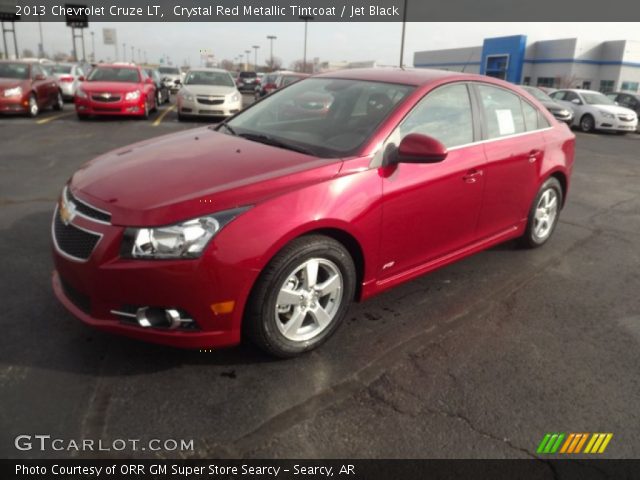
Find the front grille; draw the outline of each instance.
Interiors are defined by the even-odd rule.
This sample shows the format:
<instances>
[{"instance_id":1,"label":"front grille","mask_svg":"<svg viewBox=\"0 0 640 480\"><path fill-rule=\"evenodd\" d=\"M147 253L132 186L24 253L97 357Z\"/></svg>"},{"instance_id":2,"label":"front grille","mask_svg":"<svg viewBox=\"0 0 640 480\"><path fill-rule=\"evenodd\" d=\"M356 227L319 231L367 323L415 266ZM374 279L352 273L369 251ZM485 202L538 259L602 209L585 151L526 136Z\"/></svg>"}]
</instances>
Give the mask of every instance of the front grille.
<instances>
[{"instance_id":1,"label":"front grille","mask_svg":"<svg viewBox=\"0 0 640 480\"><path fill-rule=\"evenodd\" d=\"M91 305L90 298L86 295L80 292L73 287L69 284L61 277L60 278L61 284L66 297L77 307L86 313L89 314L91 310Z\"/></svg>"},{"instance_id":2,"label":"front grille","mask_svg":"<svg viewBox=\"0 0 640 480\"><path fill-rule=\"evenodd\" d=\"M107 94L96 94L91 96L94 101L108 103L118 102L122 99L120 95L109 94L107 97Z\"/></svg>"},{"instance_id":3,"label":"front grille","mask_svg":"<svg viewBox=\"0 0 640 480\"><path fill-rule=\"evenodd\" d=\"M203 115L223 115L224 113L223 111L219 110L198 110L198 114Z\"/></svg>"},{"instance_id":4,"label":"front grille","mask_svg":"<svg viewBox=\"0 0 640 480\"><path fill-rule=\"evenodd\" d=\"M55 242L58 249L62 252L76 259L83 260L88 259L102 236L98 234L88 232L78 228L71 224L65 225L62 221L56 209L53 225L53 233Z\"/></svg>"},{"instance_id":5,"label":"front grille","mask_svg":"<svg viewBox=\"0 0 640 480\"><path fill-rule=\"evenodd\" d=\"M197 99L198 103L206 105L220 105L224 103L224 98L213 98L213 99L206 97L197 97Z\"/></svg>"},{"instance_id":6,"label":"front grille","mask_svg":"<svg viewBox=\"0 0 640 480\"><path fill-rule=\"evenodd\" d=\"M72 195L67 187L66 192L67 200L72 202L75 205L76 211L85 216L90 218L101 222L110 223L111 219L111 215L109 213L101 211L80 200L76 197Z\"/></svg>"}]
</instances>

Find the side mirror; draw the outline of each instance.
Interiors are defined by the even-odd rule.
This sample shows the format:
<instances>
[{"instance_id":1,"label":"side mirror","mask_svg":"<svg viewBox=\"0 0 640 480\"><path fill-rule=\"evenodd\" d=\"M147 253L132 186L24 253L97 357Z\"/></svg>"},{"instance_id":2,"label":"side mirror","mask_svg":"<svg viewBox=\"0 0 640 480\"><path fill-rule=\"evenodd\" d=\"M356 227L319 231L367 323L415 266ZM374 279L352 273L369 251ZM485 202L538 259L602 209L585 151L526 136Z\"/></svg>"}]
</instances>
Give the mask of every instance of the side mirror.
<instances>
[{"instance_id":1,"label":"side mirror","mask_svg":"<svg viewBox=\"0 0 640 480\"><path fill-rule=\"evenodd\" d=\"M79 76L78 79L78 81L82 82L85 81L85 77L83 76Z\"/></svg>"},{"instance_id":2,"label":"side mirror","mask_svg":"<svg viewBox=\"0 0 640 480\"><path fill-rule=\"evenodd\" d=\"M397 163L437 163L442 161L446 158L448 153L446 147L439 141L429 136L416 133L412 133L404 137L400 143L397 153Z\"/></svg>"},{"instance_id":3,"label":"side mirror","mask_svg":"<svg viewBox=\"0 0 640 480\"><path fill-rule=\"evenodd\" d=\"M582 103L579 99L575 98L572 101L571 99L571 103L578 105L581 105Z\"/></svg>"}]
</instances>

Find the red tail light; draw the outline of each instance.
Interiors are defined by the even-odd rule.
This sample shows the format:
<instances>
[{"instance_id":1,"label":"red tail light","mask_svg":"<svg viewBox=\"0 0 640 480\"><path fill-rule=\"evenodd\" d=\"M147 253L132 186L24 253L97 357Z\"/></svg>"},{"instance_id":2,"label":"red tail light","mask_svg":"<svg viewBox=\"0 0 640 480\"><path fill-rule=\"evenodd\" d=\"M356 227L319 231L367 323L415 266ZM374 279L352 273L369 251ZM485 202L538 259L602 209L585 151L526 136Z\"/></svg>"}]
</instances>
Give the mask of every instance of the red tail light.
<instances>
[{"instance_id":1,"label":"red tail light","mask_svg":"<svg viewBox=\"0 0 640 480\"><path fill-rule=\"evenodd\" d=\"M74 78L71 76L61 76L59 79L60 82L66 83L73 82Z\"/></svg>"}]
</instances>

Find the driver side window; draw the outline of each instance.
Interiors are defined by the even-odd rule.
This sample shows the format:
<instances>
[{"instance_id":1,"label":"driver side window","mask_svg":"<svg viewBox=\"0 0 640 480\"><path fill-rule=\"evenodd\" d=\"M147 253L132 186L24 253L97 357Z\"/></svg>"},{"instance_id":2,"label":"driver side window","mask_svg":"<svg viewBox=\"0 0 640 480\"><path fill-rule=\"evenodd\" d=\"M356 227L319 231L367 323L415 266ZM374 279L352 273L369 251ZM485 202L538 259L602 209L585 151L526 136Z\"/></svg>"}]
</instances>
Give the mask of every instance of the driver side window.
<instances>
[{"instance_id":1,"label":"driver side window","mask_svg":"<svg viewBox=\"0 0 640 480\"><path fill-rule=\"evenodd\" d=\"M410 133L417 133L433 137L442 143L445 147L450 148L472 143L474 138L472 111L468 88L465 84L454 84L440 87L426 95L408 115L399 126L400 140Z\"/></svg>"}]
</instances>

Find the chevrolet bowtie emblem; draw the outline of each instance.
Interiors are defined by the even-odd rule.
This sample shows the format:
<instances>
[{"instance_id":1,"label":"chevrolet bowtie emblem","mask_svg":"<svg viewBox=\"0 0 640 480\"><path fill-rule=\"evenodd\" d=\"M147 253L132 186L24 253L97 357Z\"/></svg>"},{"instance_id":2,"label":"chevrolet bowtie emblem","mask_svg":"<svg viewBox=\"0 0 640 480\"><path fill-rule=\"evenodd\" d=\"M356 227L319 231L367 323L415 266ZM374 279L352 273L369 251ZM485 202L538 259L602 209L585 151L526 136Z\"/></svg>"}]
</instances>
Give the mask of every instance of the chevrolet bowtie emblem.
<instances>
[{"instance_id":1,"label":"chevrolet bowtie emblem","mask_svg":"<svg viewBox=\"0 0 640 480\"><path fill-rule=\"evenodd\" d=\"M59 201L59 215L61 220L65 225L69 225L74 218L76 214L76 210L75 205L71 202L66 201L64 198Z\"/></svg>"},{"instance_id":2,"label":"chevrolet bowtie emblem","mask_svg":"<svg viewBox=\"0 0 640 480\"><path fill-rule=\"evenodd\" d=\"M111 94L109 93L104 93L100 96L103 96L101 97L107 99L111 98Z\"/></svg>"}]
</instances>

